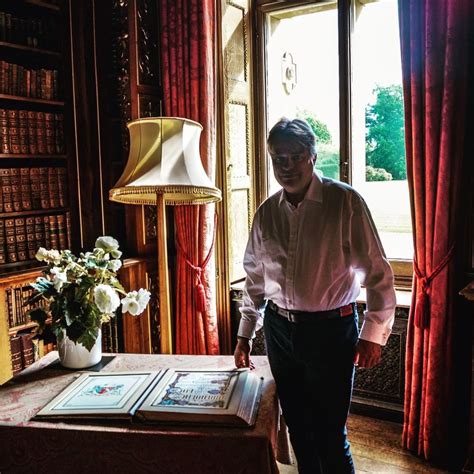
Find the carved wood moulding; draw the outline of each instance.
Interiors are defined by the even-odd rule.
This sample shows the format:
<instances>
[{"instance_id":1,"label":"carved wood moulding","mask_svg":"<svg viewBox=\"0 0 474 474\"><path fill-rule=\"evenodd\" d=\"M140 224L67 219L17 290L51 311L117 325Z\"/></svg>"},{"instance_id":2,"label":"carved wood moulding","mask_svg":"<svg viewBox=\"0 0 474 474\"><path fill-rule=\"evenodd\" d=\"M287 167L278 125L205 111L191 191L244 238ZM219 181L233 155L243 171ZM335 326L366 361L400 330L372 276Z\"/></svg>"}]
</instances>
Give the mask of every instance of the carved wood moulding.
<instances>
[{"instance_id":1,"label":"carved wood moulding","mask_svg":"<svg viewBox=\"0 0 474 474\"><path fill-rule=\"evenodd\" d=\"M151 296L149 306L150 315L151 341L151 345L152 353L156 354L160 353L160 328L159 305L159 298L158 275L156 271L148 272L148 288L151 293Z\"/></svg>"},{"instance_id":2,"label":"carved wood moulding","mask_svg":"<svg viewBox=\"0 0 474 474\"><path fill-rule=\"evenodd\" d=\"M112 44L113 66L117 80L116 85L116 99L120 112L122 150L128 150L129 146L129 135L126 127L126 123L132 120L130 80L130 61L129 38L129 0L113 0L112 5L112 21L113 37Z\"/></svg>"},{"instance_id":3,"label":"carved wood moulding","mask_svg":"<svg viewBox=\"0 0 474 474\"><path fill-rule=\"evenodd\" d=\"M148 0L137 0L137 23L138 45L138 76L139 84L145 84L153 86L159 86L159 67L158 32L158 19L157 2Z\"/></svg>"}]
</instances>

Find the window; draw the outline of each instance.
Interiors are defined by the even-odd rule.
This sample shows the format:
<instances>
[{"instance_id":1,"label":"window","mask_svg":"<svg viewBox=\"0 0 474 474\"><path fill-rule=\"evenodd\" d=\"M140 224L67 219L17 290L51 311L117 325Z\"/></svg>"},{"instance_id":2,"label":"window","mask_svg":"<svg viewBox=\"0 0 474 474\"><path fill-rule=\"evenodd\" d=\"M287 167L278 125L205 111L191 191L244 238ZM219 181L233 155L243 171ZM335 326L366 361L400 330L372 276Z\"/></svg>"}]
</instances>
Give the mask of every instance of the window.
<instances>
[{"instance_id":1,"label":"window","mask_svg":"<svg viewBox=\"0 0 474 474\"><path fill-rule=\"evenodd\" d=\"M264 52L257 62L260 77L258 97L265 97L265 106L260 109L260 136L263 141L272 125L282 116L306 118L317 135L318 155L316 166L318 172L326 176L348 182L363 196L369 206L387 255L392 264L400 286L409 285L411 281L413 248L408 188L406 178L400 45L398 27L397 0L357 0L344 11L338 11L337 2L298 2L298 6L282 8L282 2L261 3L257 8L257 23L262 43L256 50ZM264 167L267 173L267 191L270 195L279 188L273 176L270 159L266 158ZM261 157L267 156L264 143L260 143Z\"/></svg>"}]
</instances>

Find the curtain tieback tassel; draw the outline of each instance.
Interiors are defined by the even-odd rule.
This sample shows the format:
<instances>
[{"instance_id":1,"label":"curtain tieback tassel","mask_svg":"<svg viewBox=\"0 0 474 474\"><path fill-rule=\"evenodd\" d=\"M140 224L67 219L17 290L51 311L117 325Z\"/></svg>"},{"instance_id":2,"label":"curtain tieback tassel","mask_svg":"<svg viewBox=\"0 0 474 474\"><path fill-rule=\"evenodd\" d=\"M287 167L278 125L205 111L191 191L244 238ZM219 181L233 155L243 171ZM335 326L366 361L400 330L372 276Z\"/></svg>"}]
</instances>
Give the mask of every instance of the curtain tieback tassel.
<instances>
[{"instance_id":1,"label":"curtain tieback tassel","mask_svg":"<svg viewBox=\"0 0 474 474\"><path fill-rule=\"evenodd\" d=\"M451 258L454 250L454 243L448 252L431 273L428 275L421 271L418 265L416 257L414 260L414 270L421 287L418 291L416 299L416 305L414 319L415 326L421 329L428 328L429 326L430 312L430 294L429 296L431 282L441 271L447 264Z\"/></svg>"},{"instance_id":2,"label":"curtain tieback tassel","mask_svg":"<svg viewBox=\"0 0 474 474\"><path fill-rule=\"evenodd\" d=\"M184 249L179 239L179 235L177 233L177 245L180 251L181 251L186 262L194 271L196 274L196 284L194 288L194 292L196 309L199 312L205 312L206 308L206 302L207 300L205 288L202 279L202 274L208 263L212 254L212 251L214 247L216 230L217 218L217 213L215 213L214 220L214 226L213 237L208 253L206 257L201 265L194 265L189 258Z\"/></svg>"}]
</instances>

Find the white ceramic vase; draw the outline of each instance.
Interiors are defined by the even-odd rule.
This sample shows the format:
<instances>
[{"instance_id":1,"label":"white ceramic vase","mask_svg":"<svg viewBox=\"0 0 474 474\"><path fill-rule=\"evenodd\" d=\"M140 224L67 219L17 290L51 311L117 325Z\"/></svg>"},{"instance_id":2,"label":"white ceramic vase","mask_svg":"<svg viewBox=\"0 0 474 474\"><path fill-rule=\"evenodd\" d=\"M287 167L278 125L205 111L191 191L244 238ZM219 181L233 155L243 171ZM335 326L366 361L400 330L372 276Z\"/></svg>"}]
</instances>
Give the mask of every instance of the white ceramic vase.
<instances>
[{"instance_id":1,"label":"white ceramic vase","mask_svg":"<svg viewBox=\"0 0 474 474\"><path fill-rule=\"evenodd\" d=\"M90 367L100 362L102 355L102 351L101 330L99 327L98 335L95 343L90 352L81 343L76 343L68 338L63 330L64 336L61 342L58 342L58 351L61 365L68 368L75 369L80 369Z\"/></svg>"}]
</instances>

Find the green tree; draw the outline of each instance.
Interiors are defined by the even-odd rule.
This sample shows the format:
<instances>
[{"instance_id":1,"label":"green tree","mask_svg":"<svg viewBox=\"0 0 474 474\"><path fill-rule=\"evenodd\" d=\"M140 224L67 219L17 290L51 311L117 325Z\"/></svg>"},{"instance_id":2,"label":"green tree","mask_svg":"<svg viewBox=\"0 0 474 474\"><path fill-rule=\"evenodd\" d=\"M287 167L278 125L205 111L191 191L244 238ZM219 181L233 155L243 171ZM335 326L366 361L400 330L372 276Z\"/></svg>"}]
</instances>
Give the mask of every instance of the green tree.
<instances>
[{"instance_id":1,"label":"green tree","mask_svg":"<svg viewBox=\"0 0 474 474\"><path fill-rule=\"evenodd\" d=\"M403 97L401 85L393 85L386 87L377 86L374 91L376 98L375 103L366 107L366 164L371 167L384 169L392 176L394 180L401 180L406 179L406 170L404 136Z\"/></svg>"},{"instance_id":2,"label":"green tree","mask_svg":"<svg viewBox=\"0 0 474 474\"><path fill-rule=\"evenodd\" d=\"M317 138L317 143L324 144L328 144L332 142L332 137L330 132L326 124L317 119L315 115L311 112L307 110L303 109L304 110L298 110L297 115L298 118L306 120L312 129Z\"/></svg>"}]
</instances>

